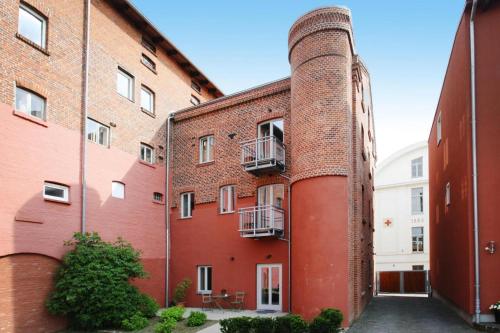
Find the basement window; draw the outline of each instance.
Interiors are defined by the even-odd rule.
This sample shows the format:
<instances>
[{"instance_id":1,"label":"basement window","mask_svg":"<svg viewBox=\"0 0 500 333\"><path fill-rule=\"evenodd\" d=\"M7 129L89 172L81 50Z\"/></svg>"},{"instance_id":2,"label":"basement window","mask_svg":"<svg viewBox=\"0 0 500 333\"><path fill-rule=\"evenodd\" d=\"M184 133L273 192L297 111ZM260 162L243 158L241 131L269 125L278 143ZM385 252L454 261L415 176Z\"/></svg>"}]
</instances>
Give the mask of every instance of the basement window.
<instances>
[{"instance_id":1,"label":"basement window","mask_svg":"<svg viewBox=\"0 0 500 333\"><path fill-rule=\"evenodd\" d=\"M43 195L44 199L55 201L64 202L69 202L69 187L65 185L48 182L44 183Z\"/></svg>"}]
</instances>

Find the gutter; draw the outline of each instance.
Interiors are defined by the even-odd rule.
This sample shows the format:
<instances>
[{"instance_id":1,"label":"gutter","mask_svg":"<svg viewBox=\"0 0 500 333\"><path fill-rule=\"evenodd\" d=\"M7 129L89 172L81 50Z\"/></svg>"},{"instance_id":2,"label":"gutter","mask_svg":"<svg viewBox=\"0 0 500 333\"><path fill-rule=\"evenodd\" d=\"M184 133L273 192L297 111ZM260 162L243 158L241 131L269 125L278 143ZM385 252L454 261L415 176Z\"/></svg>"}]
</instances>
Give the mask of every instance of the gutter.
<instances>
[{"instance_id":1,"label":"gutter","mask_svg":"<svg viewBox=\"0 0 500 333\"><path fill-rule=\"evenodd\" d=\"M82 127L81 150L81 187L81 232L85 234L87 230L86 225L87 192L86 177L86 168L87 164L86 157L87 144L86 133L86 123L88 115L88 99L89 77L90 47L90 22L91 0L85 0L84 29L85 42L84 46L83 65L83 76L82 99L82 105L83 117L81 127Z\"/></svg>"},{"instance_id":2,"label":"gutter","mask_svg":"<svg viewBox=\"0 0 500 333\"><path fill-rule=\"evenodd\" d=\"M170 143L171 129L171 119L172 121L175 113L171 113L167 119L166 147L166 160L165 199L166 197L165 204L166 242L166 250L165 273L165 306L168 307L169 305L169 290L170 258L170 192L170 163L171 147Z\"/></svg>"},{"instance_id":3,"label":"gutter","mask_svg":"<svg viewBox=\"0 0 500 333\"><path fill-rule=\"evenodd\" d=\"M475 293L475 311L473 319L473 323L479 323L481 310L480 307L480 279L479 246L479 228L478 205L477 154L476 114L476 90L475 55L475 17L477 9L478 0L473 0L470 18L470 60L471 100L471 113L472 143L472 162L473 172L472 176L473 180L473 208L474 230L474 249Z\"/></svg>"}]
</instances>

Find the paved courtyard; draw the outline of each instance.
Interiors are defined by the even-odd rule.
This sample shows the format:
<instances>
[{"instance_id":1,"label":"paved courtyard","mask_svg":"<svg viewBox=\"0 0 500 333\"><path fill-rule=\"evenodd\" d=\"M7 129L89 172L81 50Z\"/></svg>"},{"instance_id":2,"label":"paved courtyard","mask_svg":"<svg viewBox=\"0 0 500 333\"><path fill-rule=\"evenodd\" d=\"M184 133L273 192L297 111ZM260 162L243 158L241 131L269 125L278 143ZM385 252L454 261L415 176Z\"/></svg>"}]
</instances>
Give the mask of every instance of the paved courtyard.
<instances>
[{"instance_id":1,"label":"paved courtyard","mask_svg":"<svg viewBox=\"0 0 500 333\"><path fill-rule=\"evenodd\" d=\"M442 333L469 333L478 332L470 326L442 303L438 300L433 298L411 297L385 296L374 297L361 316L348 331L350 333Z\"/></svg>"}]
</instances>

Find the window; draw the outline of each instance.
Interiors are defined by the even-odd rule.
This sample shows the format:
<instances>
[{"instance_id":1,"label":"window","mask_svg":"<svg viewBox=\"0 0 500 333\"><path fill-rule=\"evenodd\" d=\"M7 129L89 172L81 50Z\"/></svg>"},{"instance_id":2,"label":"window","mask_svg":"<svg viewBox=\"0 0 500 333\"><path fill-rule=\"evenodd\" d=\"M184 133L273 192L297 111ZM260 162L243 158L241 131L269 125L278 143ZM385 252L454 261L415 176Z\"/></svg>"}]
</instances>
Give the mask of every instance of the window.
<instances>
[{"instance_id":1,"label":"window","mask_svg":"<svg viewBox=\"0 0 500 333\"><path fill-rule=\"evenodd\" d=\"M200 104L200 99L193 95L191 95L190 103L191 102L194 106L195 104L195 106Z\"/></svg>"},{"instance_id":2,"label":"window","mask_svg":"<svg viewBox=\"0 0 500 333\"><path fill-rule=\"evenodd\" d=\"M412 197L411 206L412 215L421 214L423 213L423 189L424 188L421 187L417 188L412 188L411 191L411 199Z\"/></svg>"},{"instance_id":3,"label":"window","mask_svg":"<svg viewBox=\"0 0 500 333\"><path fill-rule=\"evenodd\" d=\"M64 185L47 182L44 183L43 197L46 199L63 202L68 202L69 200L69 187Z\"/></svg>"},{"instance_id":4,"label":"window","mask_svg":"<svg viewBox=\"0 0 500 333\"><path fill-rule=\"evenodd\" d=\"M213 154L214 136L206 136L201 138L200 137L199 146L199 161L200 163L204 163L213 161Z\"/></svg>"},{"instance_id":5,"label":"window","mask_svg":"<svg viewBox=\"0 0 500 333\"><path fill-rule=\"evenodd\" d=\"M148 50L154 54L156 53L156 48L153 42L148 38L144 36L142 38L141 44Z\"/></svg>"},{"instance_id":6,"label":"window","mask_svg":"<svg viewBox=\"0 0 500 333\"><path fill-rule=\"evenodd\" d=\"M446 185L445 202L446 206L449 206L451 203L451 186L449 182Z\"/></svg>"},{"instance_id":7,"label":"window","mask_svg":"<svg viewBox=\"0 0 500 333\"><path fill-rule=\"evenodd\" d=\"M151 113L154 113L154 94L151 90L144 86L142 86L141 89L141 107L142 109Z\"/></svg>"},{"instance_id":8,"label":"window","mask_svg":"<svg viewBox=\"0 0 500 333\"><path fill-rule=\"evenodd\" d=\"M32 92L16 86L16 110L29 115L45 120L45 103L46 105L45 99L36 94Z\"/></svg>"},{"instance_id":9,"label":"window","mask_svg":"<svg viewBox=\"0 0 500 333\"><path fill-rule=\"evenodd\" d=\"M153 200L156 202L163 202L163 194L159 192L154 192L153 196Z\"/></svg>"},{"instance_id":10,"label":"window","mask_svg":"<svg viewBox=\"0 0 500 333\"><path fill-rule=\"evenodd\" d=\"M436 132L437 136L437 144L438 146L441 141L442 137L442 116L440 111L438 116L437 123L437 128Z\"/></svg>"},{"instance_id":11,"label":"window","mask_svg":"<svg viewBox=\"0 0 500 333\"><path fill-rule=\"evenodd\" d=\"M221 187L220 192L220 213L230 213L234 212L235 193L234 189L236 188L232 185L227 186Z\"/></svg>"},{"instance_id":12,"label":"window","mask_svg":"<svg viewBox=\"0 0 500 333\"><path fill-rule=\"evenodd\" d=\"M113 181L112 184L112 197L120 199L124 199L125 195L125 184L121 182L115 181Z\"/></svg>"},{"instance_id":13,"label":"window","mask_svg":"<svg viewBox=\"0 0 500 333\"><path fill-rule=\"evenodd\" d=\"M418 178L423 176L423 157L418 157L420 158L413 159L411 162L412 178Z\"/></svg>"},{"instance_id":14,"label":"window","mask_svg":"<svg viewBox=\"0 0 500 333\"><path fill-rule=\"evenodd\" d=\"M194 81L191 81L191 85L192 89L199 93L201 93L201 86Z\"/></svg>"},{"instance_id":15,"label":"window","mask_svg":"<svg viewBox=\"0 0 500 333\"><path fill-rule=\"evenodd\" d=\"M424 270L424 265L412 265L412 270L415 271L420 271Z\"/></svg>"},{"instance_id":16,"label":"window","mask_svg":"<svg viewBox=\"0 0 500 333\"><path fill-rule=\"evenodd\" d=\"M153 148L150 146L143 143L141 143L140 151L141 159L141 160L146 162L150 164L154 164L155 163L155 159L154 148Z\"/></svg>"},{"instance_id":17,"label":"window","mask_svg":"<svg viewBox=\"0 0 500 333\"><path fill-rule=\"evenodd\" d=\"M142 65L143 64L150 69L154 71L156 71L156 64L148 57L144 54L142 54L141 61Z\"/></svg>"},{"instance_id":18,"label":"window","mask_svg":"<svg viewBox=\"0 0 500 333\"><path fill-rule=\"evenodd\" d=\"M273 206L279 208L283 208L284 198L284 184L273 184L271 185L266 185L258 187L257 196L257 200L258 206Z\"/></svg>"},{"instance_id":19,"label":"window","mask_svg":"<svg viewBox=\"0 0 500 333\"><path fill-rule=\"evenodd\" d=\"M87 117L86 129L87 139L93 142L106 147L109 147L109 133L110 131L108 127Z\"/></svg>"},{"instance_id":20,"label":"window","mask_svg":"<svg viewBox=\"0 0 500 333\"><path fill-rule=\"evenodd\" d=\"M197 288L198 293L211 293L212 291L212 267L210 266L198 266L197 271L198 269L198 284Z\"/></svg>"},{"instance_id":21,"label":"window","mask_svg":"<svg viewBox=\"0 0 500 333\"><path fill-rule=\"evenodd\" d=\"M129 74L127 72L120 68L118 68L117 75L117 92L121 95L129 99L129 100L133 100L133 94L134 78Z\"/></svg>"},{"instance_id":22,"label":"window","mask_svg":"<svg viewBox=\"0 0 500 333\"><path fill-rule=\"evenodd\" d=\"M192 192L187 192L189 193L185 193L181 194L181 218L188 218L192 217L192 212L194 208L194 193Z\"/></svg>"},{"instance_id":23,"label":"window","mask_svg":"<svg viewBox=\"0 0 500 333\"><path fill-rule=\"evenodd\" d=\"M424 250L424 242L423 227L412 227L412 252L423 252Z\"/></svg>"},{"instance_id":24,"label":"window","mask_svg":"<svg viewBox=\"0 0 500 333\"><path fill-rule=\"evenodd\" d=\"M31 8L23 4L21 4L19 8L19 14L18 33L40 47L46 49L46 30L47 22L45 18L41 15Z\"/></svg>"}]
</instances>

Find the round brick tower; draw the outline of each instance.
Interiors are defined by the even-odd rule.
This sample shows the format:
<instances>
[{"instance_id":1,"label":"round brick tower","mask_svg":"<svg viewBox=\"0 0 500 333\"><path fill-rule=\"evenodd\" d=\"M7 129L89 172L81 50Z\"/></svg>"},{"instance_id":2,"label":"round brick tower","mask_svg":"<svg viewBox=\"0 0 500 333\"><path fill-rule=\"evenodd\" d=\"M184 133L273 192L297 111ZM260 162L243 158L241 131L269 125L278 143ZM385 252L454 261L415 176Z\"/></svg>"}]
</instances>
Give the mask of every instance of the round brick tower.
<instances>
[{"instance_id":1,"label":"round brick tower","mask_svg":"<svg viewBox=\"0 0 500 333\"><path fill-rule=\"evenodd\" d=\"M352 59L353 53L351 15L349 9L337 7L316 9L299 18L291 28L289 34L289 58L291 66L291 120L292 226L292 312L301 314L309 319L318 314L321 308L333 307L341 309L345 317L349 322L352 294L349 251L350 191L349 178L352 162L351 152L352 132Z\"/></svg>"}]
</instances>

